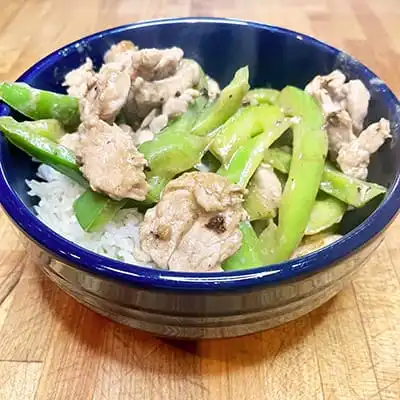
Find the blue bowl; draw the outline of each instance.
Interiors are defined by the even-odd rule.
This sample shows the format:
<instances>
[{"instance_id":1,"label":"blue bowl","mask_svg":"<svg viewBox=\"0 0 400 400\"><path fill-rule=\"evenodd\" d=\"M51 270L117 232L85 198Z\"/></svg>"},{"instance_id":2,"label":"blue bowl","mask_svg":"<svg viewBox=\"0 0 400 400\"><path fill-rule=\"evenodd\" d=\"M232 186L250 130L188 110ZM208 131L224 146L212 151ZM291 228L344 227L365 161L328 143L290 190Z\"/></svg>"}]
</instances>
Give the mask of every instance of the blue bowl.
<instances>
[{"instance_id":1,"label":"blue bowl","mask_svg":"<svg viewBox=\"0 0 400 400\"><path fill-rule=\"evenodd\" d=\"M400 105L393 93L374 73L348 55L313 38L284 29L251 22L210 18L186 18L151 21L128 25L97 33L70 44L44 58L27 71L18 79L35 87L60 92L64 91L61 85L66 72L79 66L88 55L99 66L104 52L114 43L127 38L142 47L162 47L178 46L184 49L185 56L197 60L208 74L217 80L222 86L228 83L236 69L244 65L249 65L252 87L265 86L280 89L289 84L302 88L317 74L326 74L337 68L343 69L348 79L360 78L370 91L372 96L367 119L368 123L384 117L391 121L393 140L385 145L372 158L369 179L389 187L386 197L362 209L348 213L341 226L343 238L322 250L298 259L271 266L237 272L200 274L171 272L145 268L116 261L94 254L59 236L36 218L33 209L35 201L27 195L25 180L35 177L37 165L27 156L1 138L0 143L0 185L2 206L11 219L21 231L53 257L54 261L42 268L48 276L79 301L100 313L125 324L165 336L196 338L236 336L269 328L302 315L319 306L340 291L382 240L382 233L398 212L400 197L399 177L400 151ZM4 105L0 105L0 114L21 117Z\"/></svg>"}]
</instances>

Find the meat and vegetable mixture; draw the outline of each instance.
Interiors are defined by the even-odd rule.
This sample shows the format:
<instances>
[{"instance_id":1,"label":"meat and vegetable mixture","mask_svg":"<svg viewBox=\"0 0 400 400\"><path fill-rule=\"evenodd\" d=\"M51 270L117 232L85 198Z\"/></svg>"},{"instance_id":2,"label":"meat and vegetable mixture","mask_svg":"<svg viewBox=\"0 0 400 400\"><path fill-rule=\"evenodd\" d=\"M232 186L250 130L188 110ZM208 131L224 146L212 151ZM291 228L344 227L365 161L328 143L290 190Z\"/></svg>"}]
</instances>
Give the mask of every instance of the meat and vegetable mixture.
<instances>
[{"instance_id":1,"label":"meat and vegetable mixture","mask_svg":"<svg viewBox=\"0 0 400 400\"><path fill-rule=\"evenodd\" d=\"M36 210L40 219L69 239L109 257L175 271L210 272L243 269L276 263L312 252L339 239L338 226L348 209L362 207L372 199L385 193L385 187L367 181L370 158L390 136L389 122L383 118L368 126L364 124L371 95L360 80L347 80L342 71L336 70L325 76L316 76L303 90L289 86L280 91L264 88L249 89L249 68L240 68L222 91L216 82L206 75L198 63L185 57L182 48L140 49L128 40L114 45L105 53L103 66L96 70L91 59L65 76L66 95L40 90L21 83L0 83L0 96L3 101L33 121L18 122L10 117L0 117L0 128L8 140L41 163L38 174L42 181L28 181L31 195L41 198Z\"/></svg>"}]
</instances>

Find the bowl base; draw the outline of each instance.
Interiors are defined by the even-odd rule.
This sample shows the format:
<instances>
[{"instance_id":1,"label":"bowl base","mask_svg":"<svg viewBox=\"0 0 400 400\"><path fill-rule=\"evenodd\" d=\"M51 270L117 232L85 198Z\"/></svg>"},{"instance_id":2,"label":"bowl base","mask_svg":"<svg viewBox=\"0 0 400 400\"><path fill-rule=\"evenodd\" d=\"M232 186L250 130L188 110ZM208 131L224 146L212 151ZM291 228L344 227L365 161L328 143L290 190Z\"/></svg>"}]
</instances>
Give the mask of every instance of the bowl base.
<instances>
[{"instance_id":1,"label":"bowl base","mask_svg":"<svg viewBox=\"0 0 400 400\"><path fill-rule=\"evenodd\" d=\"M187 339L192 340L239 337L273 328L303 316L327 302L340 292L350 282L361 267L354 269L346 276L322 290L317 291L305 299L301 298L288 304L244 315L234 315L215 317L190 317L159 314L129 307L112 302L87 291L81 286L79 290L54 271L51 265L40 267L48 277L63 290L83 305L97 313L118 323L162 337L177 339ZM53 268L55 262L58 266L69 267L53 261Z\"/></svg>"}]
</instances>

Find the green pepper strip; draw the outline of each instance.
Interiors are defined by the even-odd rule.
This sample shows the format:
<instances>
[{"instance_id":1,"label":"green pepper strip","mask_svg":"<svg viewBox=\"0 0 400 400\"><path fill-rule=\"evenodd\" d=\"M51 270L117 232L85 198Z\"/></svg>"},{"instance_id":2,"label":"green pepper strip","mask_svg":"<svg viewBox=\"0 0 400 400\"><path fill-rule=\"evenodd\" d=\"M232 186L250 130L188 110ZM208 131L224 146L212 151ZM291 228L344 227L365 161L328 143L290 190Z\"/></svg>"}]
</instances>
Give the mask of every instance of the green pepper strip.
<instances>
[{"instance_id":1,"label":"green pepper strip","mask_svg":"<svg viewBox=\"0 0 400 400\"><path fill-rule=\"evenodd\" d=\"M271 202L264 197L261 190L253 178L250 181L248 187L248 193L245 198L244 204L243 205L248 214L250 221L252 221L269 218L273 218L276 216L276 212L275 208L271 207Z\"/></svg>"},{"instance_id":2,"label":"green pepper strip","mask_svg":"<svg viewBox=\"0 0 400 400\"><path fill-rule=\"evenodd\" d=\"M257 236L250 222L246 221L241 221L239 228L242 233L242 244L239 250L229 258L223 262L222 267L225 271L230 271L242 269L247 269L259 267L263 264L263 260L261 254L261 249L259 241Z\"/></svg>"},{"instance_id":3,"label":"green pepper strip","mask_svg":"<svg viewBox=\"0 0 400 400\"><path fill-rule=\"evenodd\" d=\"M46 120L26 121L21 122L21 125L26 127L37 134L41 136L46 137L54 142L58 142L65 133L65 132L61 124L57 120L53 119L44 119ZM8 118L7 116L2 118Z\"/></svg>"},{"instance_id":4,"label":"green pepper strip","mask_svg":"<svg viewBox=\"0 0 400 400\"><path fill-rule=\"evenodd\" d=\"M231 159L226 167L222 166L217 172L219 174L228 178L232 183L236 183L244 187L246 187L255 171L263 159L265 150L288 128L289 124L285 122L275 126L271 129L247 141L243 146L238 149Z\"/></svg>"},{"instance_id":5,"label":"green pepper strip","mask_svg":"<svg viewBox=\"0 0 400 400\"><path fill-rule=\"evenodd\" d=\"M259 240L260 244L261 252L263 258L263 262L267 265L273 263L272 258L274 255L275 250L277 246L277 227L273 220L269 220L269 223L259 236Z\"/></svg>"},{"instance_id":6,"label":"green pepper strip","mask_svg":"<svg viewBox=\"0 0 400 400\"><path fill-rule=\"evenodd\" d=\"M129 199L125 199L118 201L113 200L106 196L88 189L79 197L74 202L73 207L75 215L82 229L87 232L93 232L99 230L106 224L112 220L117 212L126 205Z\"/></svg>"},{"instance_id":7,"label":"green pepper strip","mask_svg":"<svg viewBox=\"0 0 400 400\"><path fill-rule=\"evenodd\" d=\"M277 245L271 259L274 263L283 261L288 259L299 244L307 226L320 184L328 148L328 140L326 131L321 128L323 120L322 111L312 97L302 90L289 86L282 90L278 101L282 108L293 111L293 115L301 115L301 122L293 127L293 153L288 178L282 196L279 211L279 220L277 232ZM321 121L320 126L316 125L316 121Z\"/></svg>"},{"instance_id":8,"label":"green pepper strip","mask_svg":"<svg viewBox=\"0 0 400 400\"><path fill-rule=\"evenodd\" d=\"M11 117L0 118L0 129L8 140L23 151L41 162L48 165L86 187L89 185L82 175L76 162L75 155L68 149L60 145L30 129L27 124L17 122Z\"/></svg>"},{"instance_id":9,"label":"green pepper strip","mask_svg":"<svg viewBox=\"0 0 400 400\"><path fill-rule=\"evenodd\" d=\"M326 163L324 169L320 186L320 190L356 208L362 207L375 197L386 193L387 189L380 185L364 181L347 176L330 165ZM286 152L277 148L271 148L266 151L264 157L264 161L268 163L273 167L279 171L286 174L289 172L292 156Z\"/></svg>"},{"instance_id":10,"label":"green pepper strip","mask_svg":"<svg viewBox=\"0 0 400 400\"><path fill-rule=\"evenodd\" d=\"M250 179L262 160L265 150L279 135L270 132L266 132L251 139L241 148L236 152L227 168L221 167L217 173L228 178L232 183L241 185L242 187L246 187ZM262 265L262 257L258 239L254 230L249 221L241 222L240 228L242 235L242 246L236 253L223 262L222 267L225 270L237 270L241 269L254 268Z\"/></svg>"},{"instance_id":11,"label":"green pepper strip","mask_svg":"<svg viewBox=\"0 0 400 400\"><path fill-rule=\"evenodd\" d=\"M252 106L241 109L236 113L223 125L217 130L217 134L215 139L210 147L210 151L220 160L222 164L226 165L237 150L251 138L262 132L268 132L280 134L290 126L290 121L285 117L283 113L278 107L265 104Z\"/></svg>"},{"instance_id":12,"label":"green pepper strip","mask_svg":"<svg viewBox=\"0 0 400 400\"><path fill-rule=\"evenodd\" d=\"M248 102L252 103L253 101L259 104L276 104L277 101L280 93L278 90L266 88L257 88L249 91L245 97L244 96L243 102Z\"/></svg>"},{"instance_id":13,"label":"green pepper strip","mask_svg":"<svg viewBox=\"0 0 400 400\"><path fill-rule=\"evenodd\" d=\"M139 146L139 150L146 158L152 176L158 176L171 179L176 175L191 168L195 165L200 162L211 140L209 136L205 137L201 137L190 135L190 131L198 116L201 111L206 105L206 99L200 96L193 104L178 120L166 128L151 141L146 142Z\"/></svg>"},{"instance_id":14,"label":"green pepper strip","mask_svg":"<svg viewBox=\"0 0 400 400\"><path fill-rule=\"evenodd\" d=\"M242 147L237 151L226 168L222 166L217 172L218 175L225 176L231 183L238 184L245 188L247 185L250 179L261 162L265 151L265 144L268 133L264 133L251 139Z\"/></svg>"},{"instance_id":15,"label":"green pepper strip","mask_svg":"<svg viewBox=\"0 0 400 400\"><path fill-rule=\"evenodd\" d=\"M55 119L61 123L68 131L72 131L76 129L80 123L79 102L77 98L70 96L37 89L33 88L26 84L22 83L14 83L0 82L0 99L6 103L11 107L22 114L34 120L47 119Z\"/></svg>"},{"instance_id":16,"label":"green pepper strip","mask_svg":"<svg viewBox=\"0 0 400 400\"><path fill-rule=\"evenodd\" d=\"M347 209L347 205L341 201L333 197L326 195L320 194L317 198L311 213L309 221L305 231L305 235L313 235L320 232L324 231L329 228L333 226L341 221Z\"/></svg>"},{"instance_id":17,"label":"green pepper strip","mask_svg":"<svg viewBox=\"0 0 400 400\"><path fill-rule=\"evenodd\" d=\"M235 74L233 79L228 86L225 87L221 92L217 100L202 113L192 128L192 134L200 136L205 136L221 125L226 121L238 110L241 105L242 100L249 88L248 80L249 76L248 66L246 66L238 70Z\"/></svg>"},{"instance_id":18,"label":"green pepper strip","mask_svg":"<svg viewBox=\"0 0 400 400\"><path fill-rule=\"evenodd\" d=\"M226 177L231 183L238 184L243 187L247 186L249 181L263 159L265 150L290 126L282 124L275 125L274 127L255 137L250 139L240 148L236 152L231 159L227 167L221 166L217 173ZM256 267L262 265L262 259L257 236L251 224L247 220L247 224L239 225L243 236L241 248L232 256L227 259L222 266L224 270L232 270Z\"/></svg>"}]
</instances>

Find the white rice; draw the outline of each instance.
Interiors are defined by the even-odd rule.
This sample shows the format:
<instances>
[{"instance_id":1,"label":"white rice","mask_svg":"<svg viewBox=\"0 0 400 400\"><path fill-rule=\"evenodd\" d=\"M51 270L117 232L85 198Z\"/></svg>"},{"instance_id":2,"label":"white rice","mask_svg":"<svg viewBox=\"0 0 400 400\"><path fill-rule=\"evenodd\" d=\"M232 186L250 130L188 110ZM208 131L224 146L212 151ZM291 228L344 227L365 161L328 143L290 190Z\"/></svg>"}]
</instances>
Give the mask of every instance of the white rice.
<instances>
[{"instance_id":1,"label":"white rice","mask_svg":"<svg viewBox=\"0 0 400 400\"><path fill-rule=\"evenodd\" d=\"M44 181L31 180L26 182L30 189L29 196L37 196L40 200L38 205L34 207L38 217L43 223L62 236L80 246L107 257L135 264L150 266L146 255L140 250L139 239L139 224L143 219L143 215L135 209L123 209L118 212L112 222L108 223L101 231L90 233L84 232L80 226L73 212L73 203L84 190L80 185L45 164L39 166L37 175Z\"/></svg>"}]
</instances>

